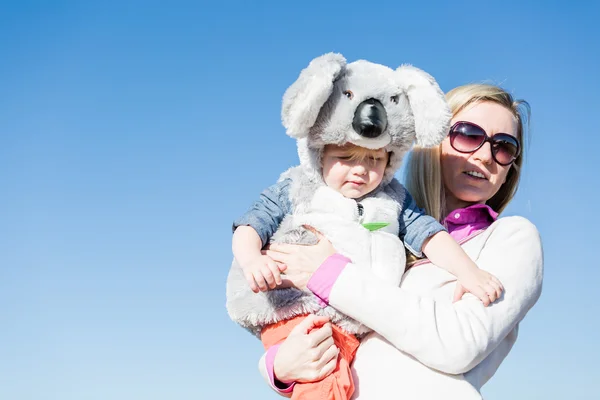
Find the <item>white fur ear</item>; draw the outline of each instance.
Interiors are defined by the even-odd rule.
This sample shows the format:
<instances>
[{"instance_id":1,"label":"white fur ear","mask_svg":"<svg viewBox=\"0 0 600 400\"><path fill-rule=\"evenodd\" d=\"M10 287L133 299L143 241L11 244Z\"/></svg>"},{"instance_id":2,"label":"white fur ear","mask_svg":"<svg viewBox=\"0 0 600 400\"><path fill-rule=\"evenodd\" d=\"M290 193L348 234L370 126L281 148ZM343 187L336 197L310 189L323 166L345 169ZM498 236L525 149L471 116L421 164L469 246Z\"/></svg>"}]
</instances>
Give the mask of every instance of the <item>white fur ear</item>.
<instances>
[{"instance_id":1,"label":"white fur ear","mask_svg":"<svg viewBox=\"0 0 600 400\"><path fill-rule=\"evenodd\" d=\"M430 147L440 144L449 131L451 118L451 112L444 95L434 78L425 72L417 68L410 65L402 65L396 71L398 75L401 86L406 93L414 116L416 137L416 145L424 147Z\"/></svg>"},{"instance_id":2,"label":"white fur ear","mask_svg":"<svg viewBox=\"0 0 600 400\"><path fill-rule=\"evenodd\" d=\"M312 60L308 67L301 72L298 78L286 91L283 97L282 114L282 121L288 135L295 138L302 138L307 136L310 128L314 125L321 108L332 93L334 82L343 71L346 65L346 60L341 54L329 53Z\"/></svg>"}]
</instances>

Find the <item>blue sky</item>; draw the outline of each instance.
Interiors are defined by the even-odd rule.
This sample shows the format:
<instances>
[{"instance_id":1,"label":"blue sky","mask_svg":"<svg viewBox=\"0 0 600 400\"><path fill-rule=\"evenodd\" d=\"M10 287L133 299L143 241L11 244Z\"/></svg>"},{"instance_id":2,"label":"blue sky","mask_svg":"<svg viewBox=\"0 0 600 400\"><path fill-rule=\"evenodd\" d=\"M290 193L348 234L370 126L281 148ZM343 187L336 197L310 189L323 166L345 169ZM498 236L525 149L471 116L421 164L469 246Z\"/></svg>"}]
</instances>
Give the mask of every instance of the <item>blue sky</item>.
<instances>
[{"instance_id":1,"label":"blue sky","mask_svg":"<svg viewBox=\"0 0 600 400\"><path fill-rule=\"evenodd\" d=\"M285 2L221 2L1 2L0 7L0 347L0 399L81 400L277 398L262 381L255 366L263 350L259 342L229 320L225 310L225 279L231 259L231 222L285 169L298 163L294 140L286 136L280 121L281 95L313 57L332 51L341 52L348 60L365 59L392 67L411 62L435 76L444 91L466 82L496 82L532 105L532 131L521 189L505 214L520 214L532 220L541 232L546 253L543 296L522 324L516 346L483 392L487 399L524 398L582 398L596 392L599 320L596 302L600 272L594 248L600 237L596 226L600 137L596 120L600 106L598 5L554 1L534 2L402 2L306 1L292 5Z\"/></svg>"}]
</instances>

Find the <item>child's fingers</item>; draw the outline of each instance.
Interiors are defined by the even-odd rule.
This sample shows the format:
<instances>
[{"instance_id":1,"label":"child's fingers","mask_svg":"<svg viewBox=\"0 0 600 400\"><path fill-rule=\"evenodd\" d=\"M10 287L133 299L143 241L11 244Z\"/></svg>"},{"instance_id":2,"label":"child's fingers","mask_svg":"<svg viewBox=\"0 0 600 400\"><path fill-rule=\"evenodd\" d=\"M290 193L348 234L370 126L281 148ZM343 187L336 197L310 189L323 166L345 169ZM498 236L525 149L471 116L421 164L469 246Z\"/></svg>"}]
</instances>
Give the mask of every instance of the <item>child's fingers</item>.
<instances>
[{"instance_id":1,"label":"child's fingers","mask_svg":"<svg viewBox=\"0 0 600 400\"><path fill-rule=\"evenodd\" d=\"M487 292L482 287L478 286L474 291L471 291L471 293L480 299L486 307L490 304L490 299Z\"/></svg>"},{"instance_id":2,"label":"child's fingers","mask_svg":"<svg viewBox=\"0 0 600 400\"><path fill-rule=\"evenodd\" d=\"M277 263L271 260L270 259L267 263L267 267L268 267L274 279L275 283L275 285L281 285L282 281L279 267ZM270 288L273 289L273 287Z\"/></svg>"},{"instance_id":3,"label":"child's fingers","mask_svg":"<svg viewBox=\"0 0 600 400\"><path fill-rule=\"evenodd\" d=\"M253 273L254 280L256 281L256 282L260 291L265 292L268 290L268 286L265 281L264 277L261 272L262 271L257 271Z\"/></svg>"},{"instance_id":4,"label":"child's fingers","mask_svg":"<svg viewBox=\"0 0 600 400\"><path fill-rule=\"evenodd\" d=\"M263 265L261 268L261 271L264 281L266 281L268 288L273 289L277 286L276 280L270 268L267 263L267 265Z\"/></svg>"},{"instance_id":5,"label":"child's fingers","mask_svg":"<svg viewBox=\"0 0 600 400\"><path fill-rule=\"evenodd\" d=\"M495 293L496 297L496 299L499 299L501 297L502 291L501 285L497 281L493 280L490 283Z\"/></svg>"},{"instance_id":6,"label":"child's fingers","mask_svg":"<svg viewBox=\"0 0 600 400\"><path fill-rule=\"evenodd\" d=\"M498 296L499 298L504 290L504 288L501 282L495 277L493 277L493 281L496 285L498 291L499 289Z\"/></svg>"},{"instance_id":7,"label":"child's fingers","mask_svg":"<svg viewBox=\"0 0 600 400\"><path fill-rule=\"evenodd\" d=\"M244 271L244 275L251 289L254 293L258 293L259 291L259 289L256 283L253 275L252 272L248 271Z\"/></svg>"},{"instance_id":8,"label":"child's fingers","mask_svg":"<svg viewBox=\"0 0 600 400\"><path fill-rule=\"evenodd\" d=\"M498 296L497 295L496 289L492 284L488 284L485 286L485 290L488 295L490 302L492 303L496 300Z\"/></svg>"},{"instance_id":9,"label":"child's fingers","mask_svg":"<svg viewBox=\"0 0 600 400\"><path fill-rule=\"evenodd\" d=\"M458 301L462 298L465 293L467 293L466 289L459 283L457 283L455 289L453 297L453 303Z\"/></svg>"}]
</instances>

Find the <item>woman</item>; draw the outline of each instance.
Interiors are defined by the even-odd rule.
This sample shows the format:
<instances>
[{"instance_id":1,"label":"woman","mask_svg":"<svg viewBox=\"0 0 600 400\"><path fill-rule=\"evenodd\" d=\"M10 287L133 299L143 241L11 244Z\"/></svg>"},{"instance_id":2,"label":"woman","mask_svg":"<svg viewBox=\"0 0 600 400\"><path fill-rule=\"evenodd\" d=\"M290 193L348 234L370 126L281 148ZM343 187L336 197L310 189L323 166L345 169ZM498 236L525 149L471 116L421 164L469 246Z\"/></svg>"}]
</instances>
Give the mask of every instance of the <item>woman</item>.
<instances>
[{"instance_id":1,"label":"woman","mask_svg":"<svg viewBox=\"0 0 600 400\"><path fill-rule=\"evenodd\" d=\"M386 398L421 399L447 398L480 399L479 389L492 376L515 342L519 323L541 295L543 264L541 242L535 226L521 216L496 219L516 193L523 161L524 115L529 110L526 101L513 101L511 95L496 86L477 84L458 87L446 95L453 113L452 127L448 136L438 149L415 149L408 166L406 186L420 206L447 226L448 230L479 267L498 277L506 290L500 298L487 308L470 293L453 303L453 293L456 281L452 275L424 260L411 264L399 288L379 280L369 271L337 254L325 237L315 246L274 245L267 253L275 260L288 266L286 273L295 286L306 287L327 303L375 330L362 340L352 367L357 388L353 398L366 400ZM322 318L310 316L277 348L272 348L261 361L260 368L267 380L281 393L291 392L290 382L319 380L332 371L337 352L331 337L331 329Z\"/></svg>"}]
</instances>

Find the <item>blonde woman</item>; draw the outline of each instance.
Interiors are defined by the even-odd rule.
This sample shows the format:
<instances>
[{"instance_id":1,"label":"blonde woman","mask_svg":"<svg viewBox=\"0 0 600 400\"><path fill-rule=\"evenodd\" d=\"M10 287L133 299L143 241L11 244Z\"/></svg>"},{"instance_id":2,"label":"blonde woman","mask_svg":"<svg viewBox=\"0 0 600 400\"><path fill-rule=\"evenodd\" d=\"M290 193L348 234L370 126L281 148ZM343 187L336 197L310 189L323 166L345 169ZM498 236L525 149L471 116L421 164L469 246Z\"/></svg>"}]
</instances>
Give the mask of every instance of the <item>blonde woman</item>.
<instances>
[{"instance_id":1,"label":"blonde woman","mask_svg":"<svg viewBox=\"0 0 600 400\"><path fill-rule=\"evenodd\" d=\"M526 102L513 100L512 95L493 85L474 84L459 87L449 92L447 98L453 112L452 129L438 149L415 149L408 164L406 186L419 205L446 226L449 232L479 267L498 277L506 292L488 308L470 293L457 302L452 302L456 278L426 260L412 260L399 288L378 279L370 271L339 255L325 237L315 246L276 245L267 252L273 259L287 266L286 275L297 287L307 287L325 302L374 330L362 340L352 367L357 388L353 398L364 400L391 398L414 399L481 399L480 389L493 375L516 341L519 323L538 299L541 293L543 265L542 247L537 228L526 219L518 216L498 218L517 190L524 154L522 145L529 108ZM271 348L260 361L259 367L272 388L287 397L295 382L309 382L321 379L334 370L338 352L331 338L331 326L323 318L308 316L281 345Z\"/></svg>"}]
</instances>

